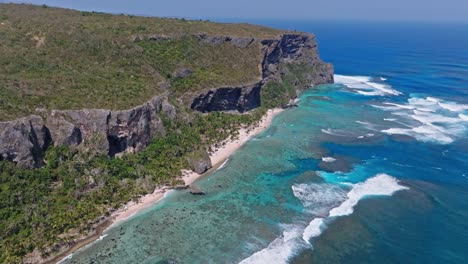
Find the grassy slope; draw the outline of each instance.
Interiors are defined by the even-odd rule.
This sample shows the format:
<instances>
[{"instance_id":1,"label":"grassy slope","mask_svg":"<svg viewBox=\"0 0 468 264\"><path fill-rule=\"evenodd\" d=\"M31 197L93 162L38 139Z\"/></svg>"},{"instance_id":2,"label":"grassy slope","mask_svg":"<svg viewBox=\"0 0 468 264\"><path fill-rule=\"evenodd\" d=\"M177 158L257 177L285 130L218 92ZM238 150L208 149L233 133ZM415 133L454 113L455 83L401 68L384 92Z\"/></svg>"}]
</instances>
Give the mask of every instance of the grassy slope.
<instances>
[{"instance_id":1,"label":"grassy slope","mask_svg":"<svg viewBox=\"0 0 468 264\"><path fill-rule=\"evenodd\" d=\"M201 43L189 37L184 37L170 41L148 41L132 42L132 36L143 34L187 35L196 34L203 34L245 36L261 38L274 38L282 31L245 24L223 24L204 21L190 21L178 19L136 17L123 15L112 15L26 5L0 4L0 75L0 121L10 120L33 113L36 108L59 109L99 108L112 109L127 109L146 101L153 96L162 92L161 83L166 81L170 86L169 90L179 95L184 92L224 85L230 85L253 82L260 77L258 66L261 58L260 50L256 44L244 49L229 45L213 46ZM186 79L176 79L170 75L175 71L182 68L190 68L194 73Z\"/></svg>"}]
</instances>

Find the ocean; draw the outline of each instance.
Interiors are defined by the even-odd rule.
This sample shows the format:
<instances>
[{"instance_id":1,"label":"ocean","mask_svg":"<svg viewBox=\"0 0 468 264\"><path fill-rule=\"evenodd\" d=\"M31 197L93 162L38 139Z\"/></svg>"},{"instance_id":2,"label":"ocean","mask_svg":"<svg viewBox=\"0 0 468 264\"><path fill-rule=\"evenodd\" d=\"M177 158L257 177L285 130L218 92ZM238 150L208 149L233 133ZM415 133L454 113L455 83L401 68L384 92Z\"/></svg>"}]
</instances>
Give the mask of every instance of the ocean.
<instances>
[{"instance_id":1,"label":"ocean","mask_svg":"<svg viewBox=\"0 0 468 264\"><path fill-rule=\"evenodd\" d=\"M286 110L275 118L270 128L248 142L215 172L195 183L206 192L206 196L194 196L185 191L170 192L165 199L128 220L110 229L96 242L77 252L63 263L468 263L468 26L464 25L282 21L253 21L266 25L316 33L318 39L321 58L335 65L335 85L323 85L306 91L299 96L299 107Z\"/></svg>"}]
</instances>

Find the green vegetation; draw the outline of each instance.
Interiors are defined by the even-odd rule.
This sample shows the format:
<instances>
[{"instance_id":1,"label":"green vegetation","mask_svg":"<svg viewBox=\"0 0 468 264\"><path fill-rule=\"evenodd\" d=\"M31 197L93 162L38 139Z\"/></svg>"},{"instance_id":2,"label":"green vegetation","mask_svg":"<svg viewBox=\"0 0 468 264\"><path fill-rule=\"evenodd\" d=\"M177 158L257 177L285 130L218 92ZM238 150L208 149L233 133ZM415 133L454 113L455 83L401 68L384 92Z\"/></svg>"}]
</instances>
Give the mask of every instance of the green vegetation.
<instances>
[{"instance_id":1,"label":"green vegetation","mask_svg":"<svg viewBox=\"0 0 468 264\"><path fill-rule=\"evenodd\" d=\"M169 85L169 91L179 94L186 92L191 88L196 89L227 85L251 83L258 80L259 76L258 64L261 60L261 53L257 43L244 49L227 44L214 46L196 40L189 35L202 34L245 36L261 38L273 38L280 34L279 30L245 24L225 24L177 19L151 18L77 11L28 5L0 4L0 84L0 121L10 120L34 113L37 108L54 109L79 109L83 108L128 109L145 102L150 98L164 91L164 82ZM136 36L147 36L156 35L176 36L175 40L133 41ZM189 68L193 73L185 78L175 78L172 73L181 68Z\"/></svg>"},{"instance_id":2,"label":"green vegetation","mask_svg":"<svg viewBox=\"0 0 468 264\"><path fill-rule=\"evenodd\" d=\"M281 107L287 104L291 98L297 97L297 87L306 87L310 84L306 77L309 74L315 71L315 69L309 65L302 63L298 63L296 64L292 63L290 64L280 64L280 71L283 72L281 82L275 81L270 81L262 88L261 93L261 98L262 106L266 108L270 108Z\"/></svg>"},{"instance_id":3,"label":"green vegetation","mask_svg":"<svg viewBox=\"0 0 468 264\"><path fill-rule=\"evenodd\" d=\"M148 40L135 42L144 49L142 61L148 66L155 70L167 79L171 85L171 89L177 96L187 92L193 92L205 88L210 88L222 86L233 86L241 84L247 84L256 81L260 75L258 64L261 60L260 46L257 43L246 48L240 48L228 43L214 46L209 44L204 44L195 38L188 36L173 40L157 41ZM174 76L174 73L184 69L190 70L190 74L184 78Z\"/></svg>"},{"instance_id":4,"label":"green vegetation","mask_svg":"<svg viewBox=\"0 0 468 264\"><path fill-rule=\"evenodd\" d=\"M47 150L45 167L33 170L19 168L12 163L0 160L0 263L20 263L26 254L37 248L45 257L58 248L53 246L66 243L87 233L90 227L97 219L126 202L153 191L157 186L180 184L179 171L189 166L187 161L204 155L205 150L227 138L236 136L240 127L251 125L259 121L268 108L283 106L296 95L296 87L306 87L308 72L315 70L304 64L281 64L282 81L268 83L261 91L262 107L243 115L214 112L208 114L194 113L179 103L180 99L206 88L247 84L258 81L261 75L259 69L262 54L258 42L243 49L230 44L211 45L196 39L192 34L212 34L272 38L282 33L278 30L244 24L220 24L203 21L151 18L74 11L41 6L0 4L0 121L15 119L35 112L37 108L54 109L75 109L88 108L127 109L145 102L155 95L168 92L171 104L176 105L179 119L171 121L162 115L167 134L163 137L157 137L141 152L112 159L107 156L65 147L53 147ZM175 37L170 39L150 40L135 35L170 35Z\"/></svg>"},{"instance_id":5,"label":"green vegetation","mask_svg":"<svg viewBox=\"0 0 468 264\"><path fill-rule=\"evenodd\" d=\"M181 182L173 176L180 174L180 170L187 167L187 159L200 150L208 148L212 144L235 135L241 125L251 125L259 120L265 112L262 107L247 115L228 114L216 112L208 114L194 113L192 122L188 123L178 121L173 122L163 119L168 132L165 137L155 138L146 149L136 154L125 155L121 158L112 159L106 156L90 157L67 147L55 147L48 150L46 157L47 166L33 170L20 168L9 162L0 160L0 263L19 263L24 255L37 248L45 255L50 254L51 246L69 241L89 231L89 226L100 216L112 209L118 208L121 204L153 191L155 187L165 184L172 186Z\"/></svg>"}]
</instances>

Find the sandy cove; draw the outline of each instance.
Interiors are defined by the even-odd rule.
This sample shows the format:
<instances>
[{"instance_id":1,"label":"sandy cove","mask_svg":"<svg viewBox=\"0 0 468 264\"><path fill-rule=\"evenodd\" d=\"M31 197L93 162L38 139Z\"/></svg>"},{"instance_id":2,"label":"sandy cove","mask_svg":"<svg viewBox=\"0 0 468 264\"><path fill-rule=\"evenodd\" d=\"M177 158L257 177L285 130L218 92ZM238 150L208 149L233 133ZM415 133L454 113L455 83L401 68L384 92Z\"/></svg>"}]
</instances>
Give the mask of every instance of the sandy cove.
<instances>
[{"instance_id":1,"label":"sandy cove","mask_svg":"<svg viewBox=\"0 0 468 264\"><path fill-rule=\"evenodd\" d=\"M166 192L174 189L168 186L164 186L157 189L152 193L143 196L136 202L132 200L111 214L111 216L106 218L96 226L96 230L93 234L82 239L77 242L71 247L45 262L47 263L53 263L58 260L62 261L81 248L93 242L97 239L108 229L130 218L139 212L153 205L163 199ZM262 132L270 126L274 117L285 109L277 108L268 110L266 114L262 117L261 121L254 126L239 129L239 135L234 139L229 139L222 142L220 147L210 154L210 158L213 166L209 171L203 174L199 174L189 170L182 170L182 178L187 186L192 184L201 177L208 175L217 169L225 161L241 147L252 138Z\"/></svg>"}]
</instances>

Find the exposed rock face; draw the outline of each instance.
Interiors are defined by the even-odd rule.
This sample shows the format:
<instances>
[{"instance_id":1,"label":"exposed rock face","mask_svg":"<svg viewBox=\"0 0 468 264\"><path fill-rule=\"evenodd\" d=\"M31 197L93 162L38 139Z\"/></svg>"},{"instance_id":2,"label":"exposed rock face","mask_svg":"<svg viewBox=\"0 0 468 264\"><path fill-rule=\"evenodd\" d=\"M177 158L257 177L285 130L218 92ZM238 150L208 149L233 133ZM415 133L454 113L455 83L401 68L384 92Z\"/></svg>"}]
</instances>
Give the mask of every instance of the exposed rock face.
<instances>
[{"instance_id":1,"label":"exposed rock face","mask_svg":"<svg viewBox=\"0 0 468 264\"><path fill-rule=\"evenodd\" d=\"M253 85L244 87L235 87L229 88L227 87L210 90L208 93L199 95L198 97L194 99L191 108L202 112L221 111L237 111L242 113L260 106L260 94L261 82Z\"/></svg>"},{"instance_id":2,"label":"exposed rock face","mask_svg":"<svg viewBox=\"0 0 468 264\"><path fill-rule=\"evenodd\" d=\"M191 169L195 172L199 174L203 174L204 173L212 167L211 159L206 151L197 151L191 155L188 159L188 161L190 168Z\"/></svg>"},{"instance_id":3,"label":"exposed rock face","mask_svg":"<svg viewBox=\"0 0 468 264\"><path fill-rule=\"evenodd\" d=\"M0 160L9 160L25 167L34 167L43 165L43 156L44 152L51 143L51 137L49 129L45 125L41 117L33 115L29 117L24 118L9 122L4 122L0 123Z\"/></svg>"},{"instance_id":4,"label":"exposed rock face","mask_svg":"<svg viewBox=\"0 0 468 264\"><path fill-rule=\"evenodd\" d=\"M122 111L96 110L55 110L43 117L37 116L32 116L8 122L0 122L0 159L12 161L22 166L30 168L42 166L45 151L51 144L55 145L80 146L86 151L92 151L98 153L105 153L111 156L121 153L138 151L144 148L149 142L151 138L166 133L159 115L162 110L170 118L175 118L176 114L174 107L164 100L162 96L157 96L147 103L129 110Z\"/></svg>"},{"instance_id":5,"label":"exposed rock face","mask_svg":"<svg viewBox=\"0 0 468 264\"><path fill-rule=\"evenodd\" d=\"M333 66L320 60L316 43L315 36L311 34L284 34L278 39L273 39L259 40L262 46L262 50L264 54L264 58L261 63L262 71L262 80L256 84L239 87L226 87L211 89L206 92L201 94L194 98L190 108L203 112L218 111L230 111L235 110L241 112L245 112L260 106L260 91L263 85L269 81L275 81L282 82L282 77L286 72L280 72L280 64L305 64L314 69L303 77L310 83L304 87L295 86L298 92L315 85L333 83ZM206 42L215 45L219 45L225 42L238 43L239 46L246 47L256 40L245 38L234 38L223 36L219 36L209 37L205 36L200 38Z\"/></svg>"},{"instance_id":6,"label":"exposed rock face","mask_svg":"<svg viewBox=\"0 0 468 264\"><path fill-rule=\"evenodd\" d=\"M177 117L176 108L168 102L166 94L152 98L149 102L129 110L115 111L97 109L71 110L55 110L8 122L0 122L0 160L9 160L27 168L42 167L45 150L52 144L56 146L62 145L75 146L83 150L115 156L122 153L139 151L149 144L152 137L165 134L165 130L160 117L161 113L172 120ZM263 61L259 62L262 72L261 80L253 84L236 87L222 87L207 90L203 93L195 95L191 104L191 108L202 112L219 111L232 111L245 112L260 106L260 92L264 84L271 80L281 81L286 72L281 72L279 64L306 64L314 69L304 77L310 83L305 87L295 87L299 91L310 86L333 82L333 66L320 60L314 35L306 34L285 34L277 39L256 39L244 37L197 35L196 38L211 45L220 45L224 43L230 43L240 48L245 48L256 42L260 43L264 54ZM210 157L193 162L193 170L201 174L211 167ZM152 35L148 36L135 36L135 39L167 40L175 37L161 35ZM173 74L181 78L191 74L190 69L180 69Z\"/></svg>"},{"instance_id":7,"label":"exposed rock face","mask_svg":"<svg viewBox=\"0 0 468 264\"><path fill-rule=\"evenodd\" d=\"M226 42L229 42L235 46L241 48L246 48L256 40L253 38L244 37L228 36L220 36L214 35L216 36L202 34L204 35L199 35L195 37L199 38L201 41L214 45L218 45L222 44Z\"/></svg>"}]
</instances>

